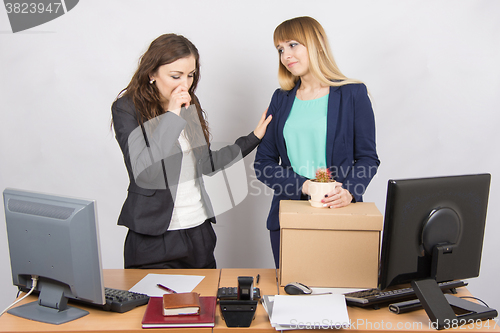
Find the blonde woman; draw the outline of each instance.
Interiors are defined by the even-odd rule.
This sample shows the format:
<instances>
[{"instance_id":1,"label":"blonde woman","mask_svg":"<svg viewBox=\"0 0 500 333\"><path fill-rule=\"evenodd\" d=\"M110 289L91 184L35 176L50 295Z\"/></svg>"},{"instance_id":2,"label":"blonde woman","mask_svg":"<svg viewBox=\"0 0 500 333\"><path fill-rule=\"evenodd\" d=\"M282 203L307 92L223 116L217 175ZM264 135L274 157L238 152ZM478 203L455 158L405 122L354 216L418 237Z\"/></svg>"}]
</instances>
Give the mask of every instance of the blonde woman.
<instances>
[{"instance_id":1,"label":"blonde woman","mask_svg":"<svg viewBox=\"0 0 500 333\"><path fill-rule=\"evenodd\" d=\"M340 185L322 200L325 207L334 208L347 206L352 202L360 202L367 186L375 174L380 163L376 152L374 115L366 86L361 82L345 77L339 70L331 53L327 37L323 28L316 20L310 17L298 17L283 22L274 31L274 43L279 55L279 71L278 76L281 89L276 89L267 112L273 119L257 151L254 167L258 179L274 190L274 195L267 221L276 267L279 267L279 205L281 200L307 200L309 195L308 186L318 167L329 167L333 177Z\"/></svg>"}]
</instances>

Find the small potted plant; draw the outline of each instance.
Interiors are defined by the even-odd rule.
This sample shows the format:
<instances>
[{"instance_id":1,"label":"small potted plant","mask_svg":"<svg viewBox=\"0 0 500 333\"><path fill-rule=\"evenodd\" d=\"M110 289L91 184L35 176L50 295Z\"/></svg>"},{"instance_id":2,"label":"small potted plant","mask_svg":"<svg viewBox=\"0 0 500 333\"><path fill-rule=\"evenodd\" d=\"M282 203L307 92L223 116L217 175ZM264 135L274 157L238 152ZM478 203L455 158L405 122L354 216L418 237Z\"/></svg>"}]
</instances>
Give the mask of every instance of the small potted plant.
<instances>
[{"instance_id":1,"label":"small potted plant","mask_svg":"<svg viewBox=\"0 0 500 333\"><path fill-rule=\"evenodd\" d=\"M316 172L316 179L311 179L311 183L309 185L309 193L311 197L310 202L311 206L319 208L323 208L323 203L320 201L326 197L324 196L334 190L335 186L335 181L332 177L329 168L318 168Z\"/></svg>"}]
</instances>

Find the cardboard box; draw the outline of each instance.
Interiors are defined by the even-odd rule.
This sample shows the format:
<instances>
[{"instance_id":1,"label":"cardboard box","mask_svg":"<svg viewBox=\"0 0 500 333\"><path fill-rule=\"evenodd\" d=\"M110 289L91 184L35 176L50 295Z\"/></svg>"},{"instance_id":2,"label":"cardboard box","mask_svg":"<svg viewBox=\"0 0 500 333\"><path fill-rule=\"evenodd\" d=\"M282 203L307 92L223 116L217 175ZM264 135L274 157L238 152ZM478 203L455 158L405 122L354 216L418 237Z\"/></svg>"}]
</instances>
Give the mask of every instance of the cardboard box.
<instances>
[{"instance_id":1,"label":"cardboard box","mask_svg":"<svg viewBox=\"0 0 500 333\"><path fill-rule=\"evenodd\" d=\"M318 287L370 288L377 288L381 231L383 227L383 216L377 208L374 203L353 203L346 207L336 209L311 207L308 201L285 200L280 203L280 220L281 232L280 255L280 285L284 286L291 282L299 282L309 286Z\"/></svg>"}]
</instances>

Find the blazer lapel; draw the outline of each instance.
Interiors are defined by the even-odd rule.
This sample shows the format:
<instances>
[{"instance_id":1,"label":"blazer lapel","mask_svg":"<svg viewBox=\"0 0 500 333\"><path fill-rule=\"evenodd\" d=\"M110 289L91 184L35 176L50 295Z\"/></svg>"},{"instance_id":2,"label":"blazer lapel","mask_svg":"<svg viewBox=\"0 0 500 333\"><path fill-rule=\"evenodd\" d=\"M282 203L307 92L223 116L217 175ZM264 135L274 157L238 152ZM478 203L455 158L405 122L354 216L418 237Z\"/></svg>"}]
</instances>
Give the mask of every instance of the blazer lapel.
<instances>
[{"instance_id":1,"label":"blazer lapel","mask_svg":"<svg viewBox=\"0 0 500 333\"><path fill-rule=\"evenodd\" d=\"M326 161L328 165L332 164L333 158L333 151L334 143L336 132L338 117L340 110L340 102L341 96L339 87L331 86L328 100L327 121L326 156Z\"/></svg>"},{"instance_id":2,"label":"blazer lapel","mask_svg":"<svg viewBox=\"0 0 500 333\"><path fill-rule=\"evenodd\" d=\"M300 78L296 85L292 90L288 91L285 100L285 107L282 116L279 121L278 126L278 131L280 139L279 144L279 149L285 154L281 154L281 158L285 160L284 161L286 165L291 165L291 164L288 158L283 132L284 126L289 115L294 102L297 90L300 85Z\"/></svg>"}]
</instances>

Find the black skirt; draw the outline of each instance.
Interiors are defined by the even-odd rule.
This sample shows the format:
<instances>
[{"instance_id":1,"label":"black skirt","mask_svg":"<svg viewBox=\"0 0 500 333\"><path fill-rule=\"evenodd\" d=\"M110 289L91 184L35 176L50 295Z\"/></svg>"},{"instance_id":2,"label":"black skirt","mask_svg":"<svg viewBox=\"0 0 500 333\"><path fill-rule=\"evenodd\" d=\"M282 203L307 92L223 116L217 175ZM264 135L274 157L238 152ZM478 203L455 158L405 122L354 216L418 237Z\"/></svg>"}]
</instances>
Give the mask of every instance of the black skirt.
<instances>
[{"instance_id":1,"label":"black skirt","mask_svg":"<svg viewBox=\"0 0 500 333\"><path fill-rule=\"evenodd\" d=\"M179 230L167 231L163 235L155 236L144 235L135 232L129 229L125 240L124 251L124 268L159 269L204 268L216 268L216 263L214 255L214 251L216 243L216 235L210 221L206 220L203 224L192 228Z\"/></svg>"}]
</instances>

